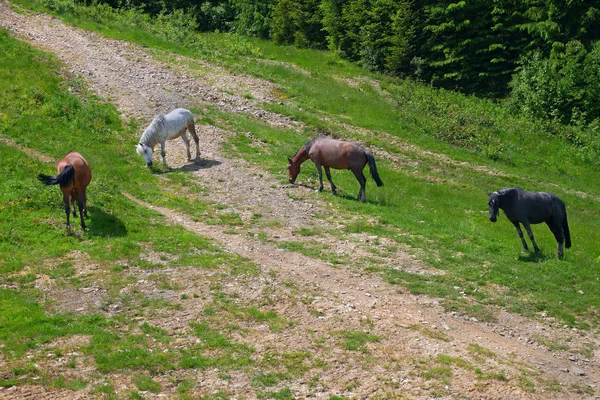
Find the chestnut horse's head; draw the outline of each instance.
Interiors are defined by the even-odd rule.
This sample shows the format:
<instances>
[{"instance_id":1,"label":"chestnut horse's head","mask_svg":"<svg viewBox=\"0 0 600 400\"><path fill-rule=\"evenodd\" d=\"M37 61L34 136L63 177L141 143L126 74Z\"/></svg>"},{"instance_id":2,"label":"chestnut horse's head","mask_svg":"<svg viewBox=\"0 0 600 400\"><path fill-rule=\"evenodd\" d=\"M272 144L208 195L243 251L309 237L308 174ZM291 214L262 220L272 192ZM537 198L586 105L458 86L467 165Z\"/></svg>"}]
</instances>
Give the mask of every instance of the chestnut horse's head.
<instances>
[{"instance_id":1,"label":"chestnut horse's head","mask_svg":"<svg viewBox=\"0 0 600 400\"><path fill-rule=\"evenodd\" d=\"M288 157L288 176L290 183L294 183L297 177L300 172L300 163L295 163L292 159Z\"/></svg>"}]
</instances>

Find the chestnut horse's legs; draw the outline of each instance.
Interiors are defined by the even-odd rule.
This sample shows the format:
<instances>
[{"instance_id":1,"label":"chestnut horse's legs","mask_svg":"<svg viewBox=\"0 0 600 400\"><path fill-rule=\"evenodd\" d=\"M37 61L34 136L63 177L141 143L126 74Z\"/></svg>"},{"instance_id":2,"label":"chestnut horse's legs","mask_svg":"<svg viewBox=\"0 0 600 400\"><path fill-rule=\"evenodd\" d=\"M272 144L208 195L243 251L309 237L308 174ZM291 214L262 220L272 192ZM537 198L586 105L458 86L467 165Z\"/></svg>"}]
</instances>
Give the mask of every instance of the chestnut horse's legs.
<instances>
[{"instance_id":1,"label":"chestnut horse's legs","mask_svg":"<svg viewBox=\"0 0 600 400\"><path fill-rule=\"evenodd\" d=\"M70 201L71 205L71 209L73 217L77 218L76 206L75 208L76 201L76 197L75 195L71 195Z\"/></svg>"},{"instance_id":2,"label":"chestnut horse's legs","mask_svg":"<svg viewBox=\"0 0 600 400\"><path fill-rule=\"evenodd\" d=\"M321 192L322 192L324 187L322 177L322 167L320 163L315 163L315 166L316 164L319 180L319 186L318 191Z\"/></svg>"},{"instance_id":3,"label":"chestnut horse's legs","mask_svg":"<svg viewBox=\"0 0 600 400\"><path fill-rule=\"evenodd\" d=\"M363 173L362 170L358 170L352 169L352 171L359 182L360 186L360 189L357 198L359 201L364 202L366 201L366 178Z\"/></svg>"},{"instance_id":4,"label":"chestnut horse's legs","mask_svg":"<svg viewBox=\"0 0 600 400\"><path fill-rule=\"evenodd\" d=\"M330 168L325 166L326 167L324 167L327 178L331 186L332 193L335 194L336 194L336 187L333 182L331 176L330 172Z\"/></svg>"},{"instance_id":5,"label":"chestnut horse's legs","mask_svg":"<svg viewBox=\"0 0 600 400\"><path fill-rule=\"evenodd\" d=\"M63 192L63 197L65 209L66 217L67 220L66 223L67 232L71 231L70 230L70 210L71 212L70 205L70 197L69 193L65 192Z\"/></svg>"},{"instance_id":6,"label":"chestnut horse's legs","mask_svg":"<svg viewBox=\"0 0 600 400\"><path fill-rule=\"evenodd\" d=\"M86 199L86 195L85 190L79 195L78 205L80 216L81 227L84 231L87 228L84 220L84 216L87 217Z\"/></svg>"},{"instance_id":7,"label":"chestnut horse's legs","mask_svg":"<svg viewBox=\"0 0 600 400\"><path fill-rule=\"evenodd\" d=\"M80 199L78 203L79 210L80 214L80 219L81 227L84 231L87 228L84 219L84 212L85 214L84 204L82 200Z\"/></svg>"}]
</instances>

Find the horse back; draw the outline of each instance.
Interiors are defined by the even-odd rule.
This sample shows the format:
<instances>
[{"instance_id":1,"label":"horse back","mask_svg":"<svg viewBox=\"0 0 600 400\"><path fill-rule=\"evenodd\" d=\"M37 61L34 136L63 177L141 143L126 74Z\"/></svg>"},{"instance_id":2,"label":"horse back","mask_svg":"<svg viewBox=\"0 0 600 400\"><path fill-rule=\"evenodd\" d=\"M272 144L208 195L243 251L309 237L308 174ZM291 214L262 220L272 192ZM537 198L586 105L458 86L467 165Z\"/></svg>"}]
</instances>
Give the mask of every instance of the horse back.
<instances>
[{"instance_id":1,"label":"horse back","mask_svg":"<svg viewBox=\"0 0 600 400\"><path fill-rule=\"evenodd\" d=\"M320 138L312 143L310 147L309 154L310 159L317 164L336 169L350 169L356 167L363 168L367 161L364 149L356 144L328 138Z\"/></svg>"},{"instance_id":2,"label":"horse back","mask_svg":"<svg viewBox=\"0 0 600 400\"><path fill-rule=\"evenodd\" d=\"M533 192L521 190L516 197L513 206L513 214L517 216L522 221L527 220L533 224L552 221L555 218L562 219L564 204L558 196L548 192Z\"/></svg>"},{"instance_id":3,"label":"horse back","mask_svg":"<svg viewBox=\"0 0 600 400\"><path fill-rule=\"evenodd\" d=\"M91 170L88 163L80 153L76 152L70 152L59 162L57 167L59 174L62 172L67 165L72 165L75 171L74 181L72 189L80 191L83 191L89 184L91 182L92 176Z\"/></svg>"},{"instance_id":4,"label":"horse back","mask_svg":"<svg viewBox=\"0 0 600 400\"><path fill-rule=\"evenodd\" d=\"M178 108L163 116L166 124L165 128L169 139L174 139L180 136L183 132L182 130L187 127L191 132L193 129L195 134L194 123L194 117L192 113L188 110L183 108Z\"/></svg>"}]
</instances>

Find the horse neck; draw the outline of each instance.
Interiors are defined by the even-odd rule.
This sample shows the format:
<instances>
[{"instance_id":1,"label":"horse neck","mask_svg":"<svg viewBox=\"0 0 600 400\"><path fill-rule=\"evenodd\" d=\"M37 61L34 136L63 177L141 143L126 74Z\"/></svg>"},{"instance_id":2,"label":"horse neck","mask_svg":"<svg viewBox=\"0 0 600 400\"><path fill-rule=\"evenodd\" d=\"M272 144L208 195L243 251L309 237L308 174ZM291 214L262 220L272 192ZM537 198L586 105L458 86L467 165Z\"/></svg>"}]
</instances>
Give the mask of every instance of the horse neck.
<instances>
[{"instance_id":1,"label":"horse neck","mask_svg":"<svg viewBox=\"0 0 600 400\"><path fill-rule=\"evenodd\" d=\"M293 156L292 161L295 164L301 164L309 158L308 152L305 145Z\"/></svg>"},{"instance_id":2,"label":"horse neck","mask_svg":"<svg viewBox=\"0 0 600 400\"><path fill-rule=\"evenodd\" d=\"M140 139L140 143L146 144L148 146L153 148L161 141L158 137L158 128L156 124L156 120L154 120L149 127L145 130Z\"/></svg>"}]
</instances>

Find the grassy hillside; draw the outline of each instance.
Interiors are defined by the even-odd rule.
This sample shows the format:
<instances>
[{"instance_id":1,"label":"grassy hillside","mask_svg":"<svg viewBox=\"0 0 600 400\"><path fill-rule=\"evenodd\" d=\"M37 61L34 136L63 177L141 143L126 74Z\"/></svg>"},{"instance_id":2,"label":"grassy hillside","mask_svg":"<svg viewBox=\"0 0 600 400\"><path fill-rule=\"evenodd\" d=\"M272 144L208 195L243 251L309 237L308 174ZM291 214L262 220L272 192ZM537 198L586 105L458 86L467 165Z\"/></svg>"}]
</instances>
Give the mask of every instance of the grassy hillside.
<instances>
[{"instance_id":1,"label":"grassy hillside","mask_svg":"<svg viewBox=\"0 0 600 400\"><path fill-rule=\"evenodd\" d=\"M355 201L358 184L348 171L333 171L333 178L340 189L339 197L327 191L308 195L327 200L332 213L322 216L324 232L342 238L358 232L392 240L444 274L413 274L362 261L356 264L414 292L438 297L446 308L493 321L499 308L529 316L543 312L574 328L598 329L600 245L600 187L596 176L597 162L588 156L595 150L572 141L559 125L521 119L501 104L431 89L417 83L369 74L327 53L289 48L229 35L194 35L189 42L172 43L161 31L144 31L145 24L133 24L127 15L104 19L95 18L111 11L91 8L65 14L71 23L146 45L155 56L166 60L171 52L211 61L235 73L245 73L273 81L280 102L263 106L305 123L303 133L275 128L245 114L226 113L205 105L194 110L204 122L236 133L225 146L230 155L249 160L285 182L287 177L285 158L320 132L361 142L375 153L384 187L378 188L368 179L366 204ZM286 354L259 361L250 357L255 350L232 340L239 320L267 321L274 331L289 323L253 304L234 304L221 290L223 277L253 277L262 273L254 264L220 248L210 240L166 224L163 217L131 201L124 192L150 203L182 211L197 221L235 225L218 213L222 207L201 196L181 197L181 191L199 194L205 191L184 172L150 175L132 150L140 132L135 123L122 122L115 108L90 95L80 80L61 77L57 60L0 30L0 173L4 187L0 194L0 337L3 355L15 363L11 376L0 378L2 387L24 381L37 367L23 356L28 350L63 336L90 335L90 342L82 349L103 373L130 368L143 371L136 377L139 390L152 390L151 373L176 369L217 367L226 372L236 368L254 371L256 388L268 379L295 380L307 355ZM101 278L109 289L105 309L116 299L139 314L177 308L177 304L148 302L141 294L123 295L120 291L132 282L126 268L143 268L160 287L171 287L160 271L166 259L173 268L191 265L201 271L219 271L207 275L215 302L205 310L206 318L192 327L199 344L187 349L162 351L161 344L169 340L159 328L145 324L137 332L128 318L55 313L34 285L39 274L46 274L67 287L82 289ZM517 232L503 216L496 224L489 223L485 191L517 185L527 189L553 191L567 203L573 246L562 261L556 259L556 242L546 226L533 227L542 254L521 254ZM54 173L54 162L44 162L30 153L34 150L57 159L72 149L82 152L94 167L94 180L91 188L89 233L64 236L62 202L57 189L42 187L35 177L40 173ZM328 250L291 241L278 245L316 257L330 257ZM98 265L101 272L75 273L78 254L84 254L88 264ZM297 180L315 186L316 169L308 163ZM285 376L262 375L267 363L285 364ZM87 383L54 378L44 384L76 389ZM162 256L156 261L141 257L150 248ZM234 316L224 329L220 320L225 312ZM113 393L114 388L99 386L96 393ZM243 231L252 228L251 222L241 222ZM317 237L321 232L300 232Z\"/></svg>"},{"instance_id":2,"label":"grassy hillside","mask_svg":"<svg viewBox=\"0 0 600 400\"><path fill-rule=\"evenodd\" d=\"M345 232L362 231L390 237L413 248L420 258L436 267L448 271L447 275L431 277L413 276L395 271L382 271L391 281L401 283L415 291L446 297L451 308L461 301L453 287L459 287L485 304L497 304L525 314L545 311L575 325L597 324L596 270L599 262L598 217L600 188L595 178L596 160L589 160L585 153L590 150L554 133L569 129L541 121L529 121L514 115L503 105L444 91L437 91L416 83L372 75L327 53L275 46L270 43L227 35L191 35L188 40L172 44L160 26L149 29L150 22L138 23L129 15L106 9L79 8L63 12L70 22L97 29L110 36L132 40L157 48L157 57L169 51L216 62L236 73L246 73L271 80L279 86L280 103L264 106L304 122L307 127L303 135L266 126L246 116L225 114L209 108L201 110L205 120L224 128L241 133L231 142L242 155L285 179L284 155L291 155L307 140L320 133L358 140L370 148L394 155L395 160L377 159L386 186L377 190L371 181L367 187L369 202L364 205L353 201L357 185L351 174L335 171L334 178L344 190L344 195L331 199L333 206L343 212L377 218L378 224L360 223L346 224ZM545 226L535 226L534 231L542 249L542 255L520 254L520 245L514 228L502 217L495 226L487 220L486 190L519 185L525 189L553 191L567 203L574 245L563 262L555 259L555 240ZM11 130L3 126L4 133L25 145L50 151L49 141L36 141L22 132L40 131L39 127L28 126L31 120L22 116L17 124L11 117ZM116 116L105 113L76 123L98 127L91 137L103 136L109 138L118 127ZM127 141L121 138L123 147L108 139L105 144L122 156L123 165L111 175L136 177L128 168L129 152L125 151ZM46 113L62 124L71 111L50 110ZM267 145L253 148L243 133L249 131ZM314 179L316 171L306 164L299 179ZM28 84L22 91L29 102L36 101L36 95ZM491 283L509 288L500 296L489 289ZM100 150L95 143L85 143L92 157ZM143 196L134 179L130 190ZM66 103L75 101L60 93ZM62 132L59 141L70 141ZM158 191L153 198L166 197ZM61 131L76 133L70 128Z\"/></svg>"}]
</instances>

